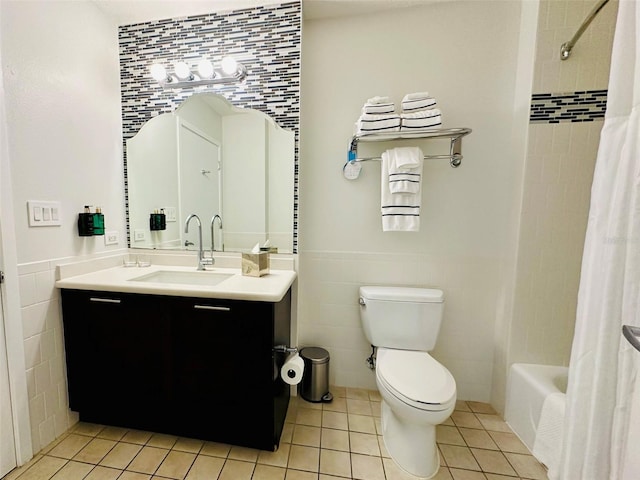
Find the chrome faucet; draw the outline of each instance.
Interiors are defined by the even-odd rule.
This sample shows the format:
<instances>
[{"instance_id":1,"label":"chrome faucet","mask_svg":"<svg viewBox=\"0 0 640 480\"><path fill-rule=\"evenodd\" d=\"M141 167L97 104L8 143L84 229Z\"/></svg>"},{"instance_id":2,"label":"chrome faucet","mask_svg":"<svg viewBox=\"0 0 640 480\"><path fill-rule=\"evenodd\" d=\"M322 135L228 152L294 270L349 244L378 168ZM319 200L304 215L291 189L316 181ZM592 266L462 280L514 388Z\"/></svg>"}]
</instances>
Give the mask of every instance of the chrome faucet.
<instances>
[{"instance_id":1,"label":"chrome faucet","mask_svg":"<svg viewBox=\"0 0 640 480\"><path fill-rule=\"evenodd\" d=\"M218 219L219 221L219 227L221 231L222 229L222 220L220 215L216 214L212 217L210 224L211 236L211 247L212 257L215 250L214 229L215 220ZM223 250L224 252L224 247Z\"/></svg>"},{"instance_id":2,"label":"chrome faucet","mask_svg":"<svg viewBox=\"0 0 640 480\"><path fill-rule=\"evenodd\" d=\"M201 222L199 218L196 214L190 214L185 223L185 234L188 233L189 225L191 219L194 218L196 219L198 228L199 248L198 253L198 263L197 270L205 270L205 265L213 265L213 258L205 258L204 255L202 237L202 229Z\"/></svg>"}]
</instances>

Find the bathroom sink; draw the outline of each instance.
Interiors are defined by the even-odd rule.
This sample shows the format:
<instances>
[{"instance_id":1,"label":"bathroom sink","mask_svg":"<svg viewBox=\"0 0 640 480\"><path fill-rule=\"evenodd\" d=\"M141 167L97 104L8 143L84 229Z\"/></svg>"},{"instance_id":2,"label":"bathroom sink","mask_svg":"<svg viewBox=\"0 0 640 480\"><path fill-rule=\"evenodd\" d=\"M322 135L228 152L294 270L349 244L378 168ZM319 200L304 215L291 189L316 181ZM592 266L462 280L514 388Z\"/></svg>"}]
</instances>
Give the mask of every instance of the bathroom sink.
<instances>
[{"instance_id":1,"label":"bathroom sink","mask_svg":"<svg viewBox=\"0 0 640 480\"><path fill-rule=\"evenodd\" d=\"M178 271L161 270L130 279L130 281L136 281L154 283L160 283L183 284L189 285L212 286L216 285L233 276L233 274L199 271Z\"/></svg>"}]
</instances>

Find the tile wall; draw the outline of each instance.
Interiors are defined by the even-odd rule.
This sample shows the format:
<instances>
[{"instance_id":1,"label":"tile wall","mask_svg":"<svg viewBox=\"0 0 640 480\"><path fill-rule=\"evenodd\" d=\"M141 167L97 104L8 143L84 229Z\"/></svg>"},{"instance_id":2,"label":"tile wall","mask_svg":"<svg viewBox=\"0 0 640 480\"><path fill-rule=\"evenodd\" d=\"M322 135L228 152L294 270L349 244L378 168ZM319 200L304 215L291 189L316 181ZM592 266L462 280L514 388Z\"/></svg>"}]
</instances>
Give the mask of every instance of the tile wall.
<instances>
[{"instance_id":1,"label":"tile wall","mask_svg":"<svg viewBox=\"0 0 640 480\"><path fill-rule=\"evenodd\" d=\"M133 136L146 121L159 114L171 112L187 98L195 93L212 92L221 94L233 104L262 111L272 117L281 127L295 131L296 137L296 158L294 184L294 253L297 249L297 228L298 180L297 151L300 108L300 72L302 11L300 1L285 3L204 15L147 22L119 27L123 135L125 141ZM176 61L185 61L194 68L204 55L217 64L224 55L231 55L248 68L248 78L240 84L163 90L150 76L148 69L155 62L169 65ZM125 180L126 184L126 151L125 147Z\"/></svg>"},{"instance_id":2,"label":"tile wall","mask_svg":"<svg viewBox=\"0 0 640 480\"><path fill-rule=\"evenodd\" d=\"M571 38L597 1L542 0L540 4L528 146L523 185L513 312L507 343L499 352L498 358L504 355L505 366L497 368L494 379L492 403L502 411L508 366L517 362L568 365L573 337L583 247L589 209L591 185L605 111L611 53L617 10L617 1L612 1L604 7L576 44L569 59L560 61L560 45Z\"/></svg>"},{"instance_id":3,"label":"tile wall","mask_svg":"<svg viewBox=\"0 0 640 480\"><path fill-rule=\"evenodd\" d=\"M459 399L488 398L491 381L491 363L493 348L493 331L485 327L493 321L499 265L494 260L455 256L448 257L419 254L381 254L354 252L306 252L300 257L299 275L306 280L299 284L298 336L299 346L320 345L330 352L330 378L332 384L375 389L375 375L367 366L365 359L371 354L371 348L363 334L359 313L359 286L365 285L436 286L444 291L446 302L443 324L433 356L446 366L456 379ZM465 271L464 279L459 279L459 271Z\"/></svg>"},{"instance_id":4,"label":"tile wall","mask_svg":"<svg viewBox=\"0 0 640 480\"><path fill-rule=\"evenodd\" d=\"M523 94L516 87L521 22L521 2L476 1L472 2L437 2L380 12L366 12L348 17L307 20L304 24L302 86L301 207L299 301L299 345L319 345L331 352L331 374L336 385L373 388L376 380L364 360L372 353L359 323L358 286L362 285L432 286L445 290L445 317L433 355L455 376L461 400L489 401L493 374L494 336L498 303L508 279L502 271L511 251L516 184L520 181L526 117L519 112L515 122L514 105L527 105L530 92ZM420 232L383 232L380 226L380 163L366 162L358 179L350 182L342 174L348 143L364 101L375 95L389 95L397 104L406 93L428 90L445 111L444 126L473 128L473 133L463 140L463 166L453 170L445 159L425 162ZM380 144L362 144L361 156L376 156L400 143ZM433 141L420 146L431 153L447 152L447 142ZM452 42L441 42L455 31L465 31ZM507 26L496 31L496 24Z\"/></svg>"},{"instance_id":5,"label":"tile wall","mask_svg":"<svg viewBox=\"0 0 640 480\"><path fill-rule=\"evenodd\" d=\"M25 361L33 451L37 452L67 430L69 426L77 422L77 415L69 410L68 405L62 324L58 292L54 287L55 277L55 260L21 265L18 267L25 356Z\"/></svg>"},{"instance_id":6,"label":"tile wall","mask_svg":"<svg viewBox=\"0 0 640 480\"><path fill-rule=\"evenodd\" d=\"M518 262L518 279L515 291L516 300L512 325L512 349L514 361L555 365L568 365L573 337L583 246L586 229L593 173L602 125L602 120L584 123L565 123L555 126L547 124L531 124L529 131L529 149L527 158L523 196Z\"/></svg>"},{"instance_id":7,"label":"tile wall","mask_svg":"<svg viewBox=\"0 0 640 480\"><path fill-rule=\"evenodd\" d=\"M514 360L537 363L568 365L574 325L580 269L594 168L603 121L617 5L615 1L604 7L576 44L569 59L560 61L560 45L572 37L578 27L597 2L543 0L540 7L531 117L522 206L514 316L512 332ZM541 104L555 104L543 112L535 109Z\"/></svg>"},{"instance_id":8,"label":"tile wall","mask_svg":"<svg viewBox=\"0 0 640 480\"><path fill-rule=\"evenodd\" d=\"M606 89L608 84L611 50L617 12L617 0L610 1L598 14L576 44L569 59L564 61L560 61L560 46L573 36L583 21L598 2L597 0L540 0L538 34L534 72L534 80L533 93L555 93Z\"/></svg>"},{"instance_id":9,"label":"tile wall","mask_svg":"<svg viewBox=\"0 0 640 480\"><path fill-rule=\"evenodd\" d=\"M532 95L530 123L550 123L571 122L575 123L582 122L588 122L604 118L605 114L607 98L607 90L593 90L589 91L581 91L559 94L545 93Z\"/></svg>"}]
</instances>

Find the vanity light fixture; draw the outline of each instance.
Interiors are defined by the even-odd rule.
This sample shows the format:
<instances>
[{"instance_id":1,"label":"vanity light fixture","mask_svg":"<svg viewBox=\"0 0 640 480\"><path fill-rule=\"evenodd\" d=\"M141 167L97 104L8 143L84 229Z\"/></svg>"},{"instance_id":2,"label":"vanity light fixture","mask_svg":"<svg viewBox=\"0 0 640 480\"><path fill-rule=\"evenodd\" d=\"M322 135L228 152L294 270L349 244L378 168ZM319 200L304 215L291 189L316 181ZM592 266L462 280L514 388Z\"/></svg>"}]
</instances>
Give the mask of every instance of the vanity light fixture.
<instances>
[{"instance_id":1,"label":"vanity light fixture","mask_svg":"<svg viewBox=\"0 0 640 480\"><path fill-rule=\"evenodd\" d=\"M247 74L247 70L245 66L231 57L224 57L219 65L215 65L205 58L201 59L197 66L196 72L192 71L191 67L185 62L176 62L173 66L173 72L168 72L164 65L158 64L152 64L149 70L152 77L164 88L180 88L207 85L236 83L244 80Z\"/></svg>"}]
</instances>

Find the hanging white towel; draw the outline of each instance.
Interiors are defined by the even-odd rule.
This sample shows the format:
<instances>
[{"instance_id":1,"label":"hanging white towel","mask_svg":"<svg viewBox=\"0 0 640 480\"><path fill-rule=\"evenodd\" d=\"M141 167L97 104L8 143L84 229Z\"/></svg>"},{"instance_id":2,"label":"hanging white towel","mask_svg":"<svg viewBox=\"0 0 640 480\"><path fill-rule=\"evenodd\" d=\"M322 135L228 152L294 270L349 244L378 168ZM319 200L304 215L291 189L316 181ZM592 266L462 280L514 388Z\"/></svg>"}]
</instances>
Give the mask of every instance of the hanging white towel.
<instances>
[{"instance_id":1,"label":"hanging white towel","mask_svg":"<svg viewBox=\"0 0 640 480\"><path fill-rule=\"evenodd\" d=\"M381 210L383 231L419 231L420 225L421 187L421 181L417 193L391 193L389 177L389 169L391 150L387 150L382 154L381 171Z\"/></svg>"},{"instance_id":2,"label":"hanging white towel","mask_svg":"<svg viewBox=\"0 0 640 480\"><path fill-rule=\"evenodd\" d=\"M419 192L420 188L424 155L419 147L399 147L388 151L389 159L389 189L392 194L407 193L415 194Z\"/></svg>"}]
</instances>

